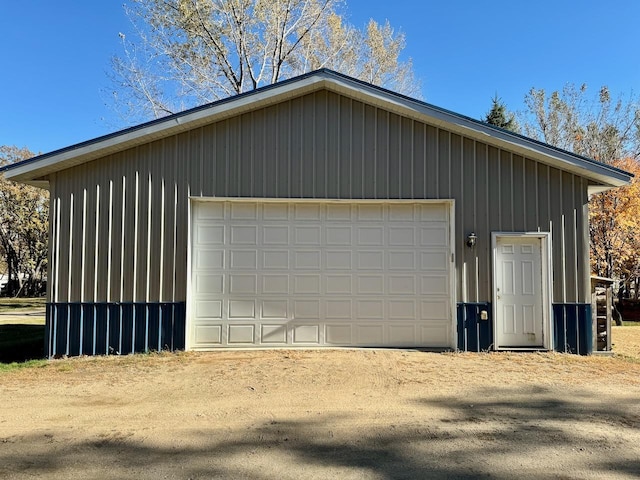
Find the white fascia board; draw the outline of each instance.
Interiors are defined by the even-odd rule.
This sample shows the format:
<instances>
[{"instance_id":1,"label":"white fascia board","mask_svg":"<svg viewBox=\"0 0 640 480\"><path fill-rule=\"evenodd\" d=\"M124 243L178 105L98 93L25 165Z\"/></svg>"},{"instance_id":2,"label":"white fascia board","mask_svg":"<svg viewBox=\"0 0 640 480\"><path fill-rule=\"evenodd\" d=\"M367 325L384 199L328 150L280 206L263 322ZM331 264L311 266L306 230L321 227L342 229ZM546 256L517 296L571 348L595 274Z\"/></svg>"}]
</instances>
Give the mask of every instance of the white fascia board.
<instances>
[{"instance_id":1,"label":"white fascia board","mask_svg":"<svg viewBox=\"0 0 640 480\"><path fill-rule=\"evenodd\" d=\"M600 193L605 192L614 188L616 188L611 186L595 185L589 185L587 188L588 195L591 196L591 195Z\"/></svg>"},{"instance_id":2,"label":"white fascia board","mask_svg":"<svg viewBox=\"0 0 640 480\"><path fill-rule=\"evenodd\" d=\"M9 169L4 173L7 179L28 183L54 172L71 167L150 142L244 113L248 111L278 103L284 100L315 91L323 88L325 81L324 76L311 76L295 82L289 82L235 98L231 98L194 111L175 115L164 120L155 121L125 130L82 144L41 156L42 158Z\"/></svg>"}]
</instances>

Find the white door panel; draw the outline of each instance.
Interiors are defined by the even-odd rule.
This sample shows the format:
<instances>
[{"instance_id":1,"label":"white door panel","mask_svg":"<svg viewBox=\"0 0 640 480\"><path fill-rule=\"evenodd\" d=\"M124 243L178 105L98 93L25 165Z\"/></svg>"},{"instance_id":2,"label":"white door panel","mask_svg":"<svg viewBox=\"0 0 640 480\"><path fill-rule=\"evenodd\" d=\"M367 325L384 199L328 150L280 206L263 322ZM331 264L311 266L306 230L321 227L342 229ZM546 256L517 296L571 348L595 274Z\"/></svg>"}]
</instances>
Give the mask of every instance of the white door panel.
<instances>
[{"instance_id":1,"label":"white door panel","mask_svg":"<svg viewBox=\"0 0 640 480\"><path fill-rule=\"evenodd\" d=\"M537 237L527 237L504 236L496 238L495 249L495 283L496 341L499 348L536 348L545 346L544 332L545 312L545 292L543 274L542 239Z\"/></svg>"},{"instance_id":2,"label":"white door panel","mask_svg":"<svg viewBox=\"0 0 640 480\"><path fill-rule=\"evenodd\" d=\"M193 201L189 304L189 347L195 349L227 347L329 346L333 345L450 347L454 345L453 323L450 203L422 202L375 202L243 201L222 199L213 201Z\"/></svg>"}]
</instances>

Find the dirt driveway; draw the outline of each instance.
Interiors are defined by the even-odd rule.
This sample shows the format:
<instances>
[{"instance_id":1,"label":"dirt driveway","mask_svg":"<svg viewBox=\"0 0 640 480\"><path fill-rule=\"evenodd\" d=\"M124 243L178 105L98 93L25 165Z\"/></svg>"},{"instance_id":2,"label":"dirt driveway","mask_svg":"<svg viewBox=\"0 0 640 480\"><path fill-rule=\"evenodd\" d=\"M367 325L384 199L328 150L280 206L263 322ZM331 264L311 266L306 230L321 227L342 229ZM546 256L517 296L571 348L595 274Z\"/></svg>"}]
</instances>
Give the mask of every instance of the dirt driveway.
<instances>
[{"instance_id":1,"label":"dirt driveway","mask_svg":"<svg viewBox=\"0 0 640 480\"><path fill-rule=\"evenodd\" d=\"M396 350L328 350L324 351L249 351L150 355L52 361L47 366L0 373L0 478L200 479L221 478L273 479L566 478L632 479L640 477L640 361L633 358L591 358L554 354L441 354Z\"/></svg>"}]
</instances>

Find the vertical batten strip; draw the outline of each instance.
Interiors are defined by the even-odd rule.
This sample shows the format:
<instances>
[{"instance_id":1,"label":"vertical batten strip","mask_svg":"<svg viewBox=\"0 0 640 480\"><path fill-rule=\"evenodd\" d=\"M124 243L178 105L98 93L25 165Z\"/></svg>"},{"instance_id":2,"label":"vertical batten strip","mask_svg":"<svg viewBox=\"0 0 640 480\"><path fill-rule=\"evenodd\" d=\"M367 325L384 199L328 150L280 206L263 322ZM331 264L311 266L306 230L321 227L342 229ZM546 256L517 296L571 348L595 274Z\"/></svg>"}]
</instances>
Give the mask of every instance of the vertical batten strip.
<instances>
[{"instance_id":1,"label":"vertical batten strip","mask_svg":"<svg viewBox=\"0 0 640 480\"><path fill-rule=\"evenodd\" d=\"M124 300L125 254L125 241L126 219L126 175L123 175L122 180L122 201L121 224L121 243L120 258L121 262L120 269L120 304L118 309L119 315L119 328L118 353L122 354L123 330L123 317L124 311L122 307L122 303Z\"/></svg>"},{"instance_id":2,"label":"vertical batten strip","mask_svg":"<svg viewBox=\"0 0 640 480\"><path fill-rule=\"evenodd\" d=\"M70 193L70 199L69 237L68 267L68 273L67 271L68 279L67 302L67 315L66 319L67 323L66 334L66 345L65 354L69 356L71 321L71 311L70 307L71 297L72 268L73 236L74 212L74 194Z\"/></svg>"},{"instance_id":3,"label":"vertical batten strip","mask_svg":"<svg viewBox=\"0 0 640 480\"><path fill-rule=\"evenodd\" d=\"M164 250L165 230L165 179L163 174L161 182L161 202L160 209L161 207L160 218L160 252L158 262L159 260L159 295L158 299L160 303L163 301L164 285L164 274L165 254ZM158 352L162 349L162 335L163 313L162 307L160 307L159 314ZM190 282L190 279L186 280Z\"/></svg>"},{"instance_id":4,"label":"vertical batten strip","mask_svg":"<svg viewBox=\"0 0 640 480\"><path fill-rule=\"evenodd\" d=\"M48 356L53 356L57 354L57 343L58 317L59 305L57 305L60 300L59 295L59 282L60 260L60 212L61 199L57 194L54 201L55 203L55 234L54 238L55 250L53 257L55 258L55 268L54 272L55 284L52 289L52 298L56 305L53 309L53 333L52 348L49 349Z\"/></svg>"},{"instance_id":5,"label":"vertical batten strip","mask_svg":"<svg viewBox=\"0 0 640 480\"><path fill-rule=\"evenodd\" d=\"M86 254L87 234L86 230L87 218L87 191L85 187L83 190L82 213L82 219L81 236L82 240L81 251L81 270L80 277L81 281L80 288L80 314L79 337L79 353L82 354L84 345L84 311L83 304L86 300L86 294L85 290L86 286L86 281L85 277L86 271Z\"/></svg>"},{"instance_id":6,"label":"vertical batten strip","mask_svg":"<svg viewBox=\"0 0 640 480\"><path fill-rule=\"evenodd\" d=\"M111 293L112 271L112 253L113 245L112 247L113 235L113 217L114 213L113 208L113 180L109 180L109 192L108 215L107 254L107 277L106 300L107 304L112 301ZM110 315L111 310L107 305L106 312L106 327L105 350L107 355L110 354L109 348L110 342L110 324L111 320Z\"/></svg>"},{"instance_id":7,"label":"vertical batten strip","mask_svg":"<svg viewBox=\"0 0 640 480\"><path fill-rule=\"evenodd\" d=\"M176 293L176 284L178 279L176 277L176 258L178 254L176 250L177 246L177 226L178 204L178 185L174 182L173 209L173 216L174 222L172 227L173 233L173 243L172 274L172 296L171 301L175 303Z\"/></svg>"},{"instance_id":8,"label":"vertical batten strip","mask_svg":"<svg viewBox=\"0 0 640 480\"><path fill-rule=\"evenodd\" d=\"M561 218L561 257L562 295L562 299L563 303L567 303L567 293L566 270L566 228L565 221L566 223L566 218L564 213L562 213Z\"/></svg>"},{"instance_id":9,"label":"vertical batten strip","mask_svg":"<svg viewBox=\"0 0 640 480\"><path fill-rule=\"evenodd\" d=\"M96 354L97 340L97 310L96 304L98 300L98 287L99 277L98 273L99 245L99 238L100 230L99 232L100 208L100 185L96 183L96 199L95 222L95 231L94 229L95 237L94 262L94 281L93 304L93 340L92 351L94 355Z\"/></svg>"},{"instance_id":10,"label":"vertical batten strip","mask_svg":"<svg viewBox=\"0 0 640 480\"><path fill-rule=\"evenodd\" d=\"M138 280L137 276L138 266L138 250L139 218L139 172L136 168L135 176L134 207L134 230L133 253L132 300L133 305L132 312L131 352L135 352L136 328L137 319L135 304L138 300Z\"/></svg>"},{"instance_id":11,"label":"vertical batten strip","mask_svg":"<svg viewBox=\"0 0 640 480\"><path fill-rule=\"evenodd\" d=\"M579 284L581 283L580 281L579 274L580 268L579 270L580 255L578 255L578 228L577 209L573 207L573 238L575 261L572 262L574 269L573 275L575 280L574 285L575 286L574 293L574 302L580 302Z\"/></svg>"},{"instance_id":12,"label":"vertical batten strip","mask_svg":"<svg viewBox=\"0 0 640 480\"><path fill-rule=\"evenodd\" d=\"M492 298L491 292L493 291L492 268L489 268L493 261L493 253L491 249L490 239L492 234L489 211L491 213L490 205L490 201L488 192L490 175L489 174L489 164L490 160L489 155L489 145L484 143L485 153L485 178L487 179L484 199L485 201L485 223L486 227L488 248L487 247L488 256L485 271L486 285L489 286L487 294L487 298Z\"/></svg>"},{"instance_id":13,"label":"vertical batten strip","mask_svg":"<svg viewBox=\"0 0 640 480\"><path fill-rule=\"evenodd\" d=\"M147 310L145 334L145 351L148 351L149 347L148 343L149 337L149 324L148 305L150 301L150 289L151 257L152 208L152 176L150 172L148 175L148 199L147 232L147 240L146 276L146 285L145 300L147 304Z\"/></svg>"}]
</instances>

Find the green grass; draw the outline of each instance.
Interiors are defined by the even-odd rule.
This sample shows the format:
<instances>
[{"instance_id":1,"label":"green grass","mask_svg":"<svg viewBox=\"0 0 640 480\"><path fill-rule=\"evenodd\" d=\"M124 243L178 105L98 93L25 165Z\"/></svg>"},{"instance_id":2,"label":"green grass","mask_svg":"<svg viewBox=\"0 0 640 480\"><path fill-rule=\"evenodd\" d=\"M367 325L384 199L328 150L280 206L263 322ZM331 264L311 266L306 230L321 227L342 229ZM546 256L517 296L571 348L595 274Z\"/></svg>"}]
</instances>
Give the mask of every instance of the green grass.
<instances>
[{"instance_id":1,"label":"green grass","mask_svg":"<svg viewBox=\"0 0 640 480\"><path fill-rule=\"evenodd\" d=\"M623 320L623 326L628 327L634 327L632 326L640 327L640 321L631 321Z\"/></svg>"},{"instance_id":2,"label":"green grass","mask_svg":"<svg viewBox=\"0 0 640 480\"><path fill-rule=\"evenodd\" d=\"M22 362L0 363L0 373L8 372L21 369L30 368L41 368L45 367L49 365L49 361L44 359L38 360L29 360Z\"/></svg>"},{"instance_id":3,"label":"green grass","mask_svg":"<svg viewBox=\"0 0 640 480\"><path fill-rule=\"evenodd\" d=\"M22 310L44 310L46 306L46 297L28 298L14 298L0 297L0 313L5 312L18 312Z\"/></svg>"}]
</instances>

